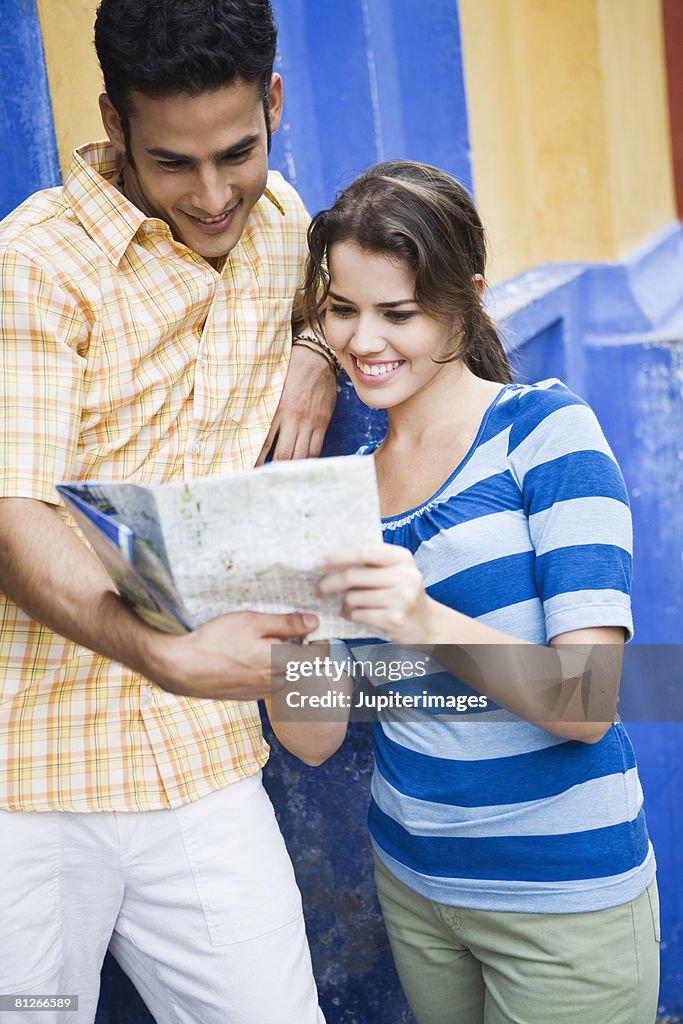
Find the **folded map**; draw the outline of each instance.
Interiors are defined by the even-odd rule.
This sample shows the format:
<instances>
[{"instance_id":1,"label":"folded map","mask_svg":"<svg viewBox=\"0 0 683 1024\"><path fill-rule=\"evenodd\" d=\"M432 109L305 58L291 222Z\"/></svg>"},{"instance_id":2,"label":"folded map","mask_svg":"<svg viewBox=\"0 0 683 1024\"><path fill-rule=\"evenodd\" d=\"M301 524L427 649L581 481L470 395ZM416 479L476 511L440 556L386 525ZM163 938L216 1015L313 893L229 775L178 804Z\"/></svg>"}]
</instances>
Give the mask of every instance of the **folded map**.
<instances>
[{"instance_id":1,"label":"folded map","mask_svg":"<svg viewBox=\"0 0 683 1024\"><path fill-rule=\"evenodd\" d=\"M351 456L272 463L251 471L223 477L200 478L151 488L128 482L120 483L80 481L61 483L56 490L121 592L146 622L167 632L185 632L225 612L252 610L266 612L314 612L320 619L319 629L309 638L365 636L371 634L340 616L340 597L319 598L314 590L322 574L314 568L321 557L341 549L383 542L373 457Z\"/></svg>"}]
</instances>

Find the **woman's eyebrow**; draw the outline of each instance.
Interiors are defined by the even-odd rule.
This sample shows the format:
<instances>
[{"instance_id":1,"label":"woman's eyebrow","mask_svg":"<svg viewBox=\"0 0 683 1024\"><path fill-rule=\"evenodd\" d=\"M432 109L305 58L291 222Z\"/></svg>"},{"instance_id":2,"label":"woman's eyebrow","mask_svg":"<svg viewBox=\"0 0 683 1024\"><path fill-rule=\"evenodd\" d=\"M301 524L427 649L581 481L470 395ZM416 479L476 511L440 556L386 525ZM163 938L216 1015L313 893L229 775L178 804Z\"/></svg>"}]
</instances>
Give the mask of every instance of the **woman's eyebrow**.
<instances>
[{"instance_id":1,"label":"woman's eyebrow","mask_svg":"<svg viewBox=\"0 0 683 1024\"><path fill-rule=\"evenodd\" d=\"M377 303L377 308L392 308L406 304L413 304L416 302L415 298L406 298L406 299L387 302ZM332 291L328 291L328 296L338 301L352 304L350 300Z\"/></svg>"}]
</instances>

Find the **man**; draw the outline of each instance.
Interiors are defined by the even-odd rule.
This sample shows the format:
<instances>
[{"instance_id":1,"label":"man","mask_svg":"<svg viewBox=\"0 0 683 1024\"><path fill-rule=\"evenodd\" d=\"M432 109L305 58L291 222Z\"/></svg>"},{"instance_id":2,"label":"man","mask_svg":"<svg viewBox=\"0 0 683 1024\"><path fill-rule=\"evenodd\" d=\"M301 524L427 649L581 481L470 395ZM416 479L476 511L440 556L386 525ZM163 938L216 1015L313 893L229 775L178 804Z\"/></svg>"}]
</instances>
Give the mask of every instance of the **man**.
<instances>
[{"instance_id":1,"label":"man","mask_svg":"<svg viewBox=\"0 0 683 1024\"><path fill-rule=\"evenodd\" d=\"M142 623L119 598L105 572L56 505L55 483L62 479L126 479L148 484L249 468L275 444L276 459L318 454L336 388L326 355L310 338L292 350L292 310L305 252L306 212L293 189L266 168L270 137L280 121L283 85L272 71L276 37L269 0L102 0L96 21L96 47L106 82L100 108L110 142L78 149L64 187L36 194L9 217L0 230L0 343L2 347L0 539L1 640L0 715L3 755L0 765L0 990L5 993L79 996L78 1012L27 1011L22 1021L93 1021L102 960L109 945L159 1022L306 1024L321 1021L293 872L259 776L267 756L255 700L269 692L270 641L304 636L316 623L308 617L247 614L223 615L184 637L161 634Z\"/></svg>"}]
</instances>

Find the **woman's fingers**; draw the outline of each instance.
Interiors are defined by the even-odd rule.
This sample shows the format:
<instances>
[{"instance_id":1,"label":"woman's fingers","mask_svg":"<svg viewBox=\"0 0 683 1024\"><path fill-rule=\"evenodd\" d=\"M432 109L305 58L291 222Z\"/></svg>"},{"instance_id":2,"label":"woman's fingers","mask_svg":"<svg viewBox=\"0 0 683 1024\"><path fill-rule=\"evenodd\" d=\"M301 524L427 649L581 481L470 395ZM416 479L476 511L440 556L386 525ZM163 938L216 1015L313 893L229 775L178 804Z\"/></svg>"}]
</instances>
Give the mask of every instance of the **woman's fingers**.
<instances>
[{"instance_id":1,"label":"woman's fingers","mask_svg":"<svg viewBox=\"0 0 683 1024\"><path fill-rule=\"evenodd\" d=\"M353 566L383 567L412 562L412 555L406 549L389 544L377 544L375 545L362 545L355 548L344 549L327 556L318 562L316 567L319 571L328 572Z\"/></svg>"},{"instance_id":2,"label":"woman's fingers","mask_svg":"<svg viewBox=\"0 0 683 1024\"><path fill-rule=\"evenodd\" d=\"M394 589L383 588L376 589L349 590L344 597L344 608L350 612L368 608L377 609L382 608L389 609L398 606Z\"/></svg>"},{"instance_id":3,"label":"woman's fingers","mask_svg":"<svg viewBox=\"0 0 683 1024\"><path fill-rule=\"evenodd\" d=\"M332 573L324 577L319 583L317 588L320 595L324 596L337 593L345 593L352 590L364 590L385 589L392 585L400 585L401 580L397 578L394 569L371 568L352 566Z\"/></svg>"}]
</instances>

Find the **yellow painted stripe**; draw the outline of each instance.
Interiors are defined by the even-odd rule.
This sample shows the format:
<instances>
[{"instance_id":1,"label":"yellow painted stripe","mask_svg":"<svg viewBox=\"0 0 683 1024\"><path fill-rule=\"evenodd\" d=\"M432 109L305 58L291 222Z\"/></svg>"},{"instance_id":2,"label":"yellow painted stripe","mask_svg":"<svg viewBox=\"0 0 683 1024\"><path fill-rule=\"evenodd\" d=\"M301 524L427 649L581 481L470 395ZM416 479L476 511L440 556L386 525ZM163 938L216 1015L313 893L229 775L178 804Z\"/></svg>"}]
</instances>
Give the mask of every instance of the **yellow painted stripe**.
<instances>
[{"instance_id":1,"label":"yellow painted stripe","mask_svg":"<svg viewBox=\"0 0 683 1024\"><path fill-rule=\"evenodd\" d=\"M40 21L52 102L54 120L62 174L68 168L71 152L76 146L105 136L99 113L98 97L102 89L102 79L94 48L93 29L98 0L38 0L38 12Z\"/></svg>"},{"instance_id":2,"label":"yellow painted stripe","mask_svg":"<svg viewBox=\"0 0 683 1024\"><path fill-rule=\"evenodd\" d=\"M459 0L475 191L490 236L493 258L491 279L500 280L545 261L616 260L675 218L672 179L660 3L654 0Z\"/></svg>"}]
</instances>

